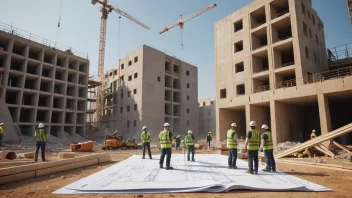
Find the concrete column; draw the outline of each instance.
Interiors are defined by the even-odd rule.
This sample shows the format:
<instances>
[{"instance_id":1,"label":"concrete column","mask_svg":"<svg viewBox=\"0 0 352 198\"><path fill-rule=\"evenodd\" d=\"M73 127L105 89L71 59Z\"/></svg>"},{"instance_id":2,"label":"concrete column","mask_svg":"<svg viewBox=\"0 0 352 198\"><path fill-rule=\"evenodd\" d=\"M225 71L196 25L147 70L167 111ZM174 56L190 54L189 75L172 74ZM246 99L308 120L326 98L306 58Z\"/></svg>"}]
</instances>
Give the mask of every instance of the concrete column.
<instances>
[{"instance_id":1,"label":"concrete column","mask_svg":"<svg viewBox=\"0 0 352 198\"><path fill-rule=\"evenodd\" d=\"M277 141L278 137L277 139L277 132L276 117L276 113L275 102L276 101L272 100L270 102L270 117L271 127L270 129L272 134L273 142L274 146L276 146L278 142Z\"/></svg>"},{"instance_id":2,"label":"concrete column","mask_svg":"<svg viewBox=\"0 0 352 198\"><path fill-rule=\"evenodd\" d=\"M330 112L328 99L326 95L320 94L319 93L318 98L319 113L321 129L321 135L326 134L331 131L332 131L331 124Z\"/></svg>"},{"instance_id":3,"label":"concrete column","mask_svg":"<svg viewBox=\"0 0 352 198\"><path fill-rule=\"evenodd\" d=\"M246 123L246 132L251 130L251 128L249 126L250 120L251 122L250 117L250 104L246 104L245 107L245 113L246 119L245 117Z\"/></svg>"}]
</instances>

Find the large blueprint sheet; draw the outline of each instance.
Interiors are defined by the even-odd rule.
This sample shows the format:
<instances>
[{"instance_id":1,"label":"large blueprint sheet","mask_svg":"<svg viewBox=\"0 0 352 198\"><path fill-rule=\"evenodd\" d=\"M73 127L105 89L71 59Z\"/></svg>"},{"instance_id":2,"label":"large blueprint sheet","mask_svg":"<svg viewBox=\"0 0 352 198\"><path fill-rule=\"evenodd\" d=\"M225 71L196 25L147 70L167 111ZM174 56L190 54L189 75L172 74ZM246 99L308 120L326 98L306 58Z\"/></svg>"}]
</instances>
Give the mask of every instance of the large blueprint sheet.
<instances>
[{"instance_id":1,"label":"large blueprint sheet","mask_svg":"<svg viewBox=\"0 0 352 198\"><path fill-rule=\"evenodd\" d=\"M281 172L271 173L267 173L259 171L259 175L251 175L244 172L248 169L247 162L238 159L237 162L238 169L227 169L227 156L213 154L209 155L204 154L200 155L196 155L196 162L186 162L183 154L176 154L172 156L171 163L175 170L167 170L159 168L159 156L153 156L153 160L147 159L141 159L141 156L136 155L92 175L82 179L54 192L56 194L71 194L94 193L158 193L181 192L226 192L230 190L242 189L268 191L329 191L330 189L290 175ZM264 169L260 165L259 170Z\"/></svg>"}]
</instances>

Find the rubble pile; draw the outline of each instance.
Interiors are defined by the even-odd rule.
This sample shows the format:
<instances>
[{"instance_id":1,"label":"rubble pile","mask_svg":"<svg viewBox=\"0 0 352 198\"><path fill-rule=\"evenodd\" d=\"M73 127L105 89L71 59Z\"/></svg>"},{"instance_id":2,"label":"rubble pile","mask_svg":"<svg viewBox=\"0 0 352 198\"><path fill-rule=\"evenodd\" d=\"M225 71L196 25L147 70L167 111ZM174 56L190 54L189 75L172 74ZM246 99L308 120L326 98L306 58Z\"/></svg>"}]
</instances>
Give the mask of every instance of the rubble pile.
<instances>
[{"instance_id":1,"label":"rubble pile","mask_svg":"<svg viewBox=\"0 0 352 198\"><path fill-rule=\"evenodd\" d=\"M295 142L285 141L287 142L279 143L274 149L274 154L277 154L292 148L293 147L294 147L300 144L299 142Z\"/></svg>"},{"instance_id":2,"label":"rubble pile","mask_svg":"<svg viewBox=\"0 0 352 198\"><path fill-rule=\"evenodd\" d=\"M92 138L105 137L105 135L108 135L113 133L113 131L111 131L107 128L105 127L101 127L99 130L99 131L86 135L90 138Z\"/></svg>"},{"instance_id":3,"label":"rubble pile","mask_svg":"<svg viewBox=\"0 0 352 198\"><path fill-rule=\"evenodd\" d=\"M340 159L348 159L346 160L350 161L352 160L352 156L351 154L346 152L347 151L342 150L340 152L339 150L335 156L335 158Z\"/></svg>"}]
</instances>

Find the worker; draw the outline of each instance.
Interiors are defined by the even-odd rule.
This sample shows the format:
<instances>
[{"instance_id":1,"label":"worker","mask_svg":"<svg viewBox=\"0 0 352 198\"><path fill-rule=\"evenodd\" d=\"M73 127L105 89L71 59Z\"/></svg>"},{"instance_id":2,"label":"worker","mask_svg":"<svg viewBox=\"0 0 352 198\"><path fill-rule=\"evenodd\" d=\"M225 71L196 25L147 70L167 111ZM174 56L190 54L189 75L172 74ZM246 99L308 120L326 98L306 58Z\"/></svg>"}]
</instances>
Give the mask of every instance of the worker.
<instances>
[{"instance_id":1,"label":"worker","mask_svg":"<svg viewBox=\"0 0 352 198\"><path fill-rule=\"evenodd\" d=\"M316 132L316 130L312 130L311 136L311 140L312 139L317 137Z\"/></svg>"},{"instance_id":2,"label":"worker","mask_svg":"<svg viewBox=\"0 0 352 198\"><path fill-rule=\"evenodd\" d=\"M141 137L143 145L143 155L142 159L145 159L145 150L147 146L149 158L152 159L152 157L150 147L150 143L151 137L150 132L147 131L147 127L145 126L144 125L142 129L143 131L141 135Z\"/></svg>"},{"instance_id":3,"label":"worker","mask_svg":"<svg viewBox=\"0 0 352 198\"><path fill-rule=\"evenodd\" d=\"M265 123L263 126L262 124L262 129L263 133L261 137L261 147L263 147L265 160L266 166L266 168L261 171L267 172L271 172L269 171L276 172L276 166L274 157L273 152L273 146L272 135L270 131L269 132L269 128Z\"/></svg>"},{"instance_id":4,"label":"worker","mask_svg":"<svg viewBox=\"0 0 352 198\"><path fill-rule=\"evenodd\" d=\"M238 167L236 166L237 156L237 135L235 130L236 126L236 123L232 123L231 125L231 129L227 131L227 139L228 157L228 168L231 169L237 169Z\"/></svg>"},{"instance_id":5,"label":"worker","mask_svg":"<svg viewBox=\"0 0 352 198\"><path fill-rule=\"evenodd\" d=\"M36 141L36 146L35 159L36 163L38 161L38 157L39 149L41 149L41 155L43 163L45 160L45 149L47 138L48 140L47 135L44 129L44 125L45 124L41 123L38 125L38 129L34 132L34 134Z\"/></svg>"},{"instance_id":6,"label":"worker","mask_svg":"<svg viewBox=\"0 0 352 198\"><path fill-rule=\"evenodd\" d=\"M181 137L180 135L179 135L177 136L176 137L176 151L179 147L180 149Z\"/></svg>"},{"instance_id":7,"label":"worker","mask_svg":"<svg viewBox=\"0 0 352 198\"><path fill-rule=\"evenodd\" d=\"M0 123L0 149L1 151L2 141L4 130L4 123Z\"/></svg>"},{"instance_id":8,"label":"worker","mask_svg":"<svg viewBox=\"0 0 352 198\"><path fill-rule=\"evenodd\" d=\"M206 139L208 144L208 149L210 149L210 145L211 145L212 138L211 133L213 132L208 132Z\"/></svg>"},{"instance_id":9,"label":"worker","mask_svg":"<svg viewBox=\"0 0 352 198\"><path fill-rule=\"evenodd\" d=\"M260 136L259 131L256 130L256 125L255 121L251 121L249 124L249 125L251 129L247 134L245 145L245 151L248 150L248 162L249 170L246 171L246 173L253 174L257 174L258 172L258 163L259 165L258 156L259 144ZM254 163L254 170L253 167L253 161Z\"/></svg>"},{"instance_id":10,"label":"worker","mask_svg":"<svg viewBox=\"0 0 352 198\"><path fill-rule=\"evenodd\" d=\"M170 125L169 123L165 123L164 126L164 130L160 132L158 139L158 144L160 141L161 153L160 160L159 162L160 168L163 168L163 165L165 156L166 154L166 170L171 170L174 168L170 166L172 149L172 134L169 129Z\"/></svg>"},{"instance_id":11,"label":"worker","mask_svg":"<svg viewBox=\"0 0 352 198\"><path fill-rule=\"evenodd\" d=\"M195 146L194 148L195 140L193 134L194 133L190 130L189 130L187 135L184 140L185 144L185 145L188 149L187 161L190 161L190 153L192 153L192 161L195 161L194 157L195 153Z\"/></svg>"}]
</instances>

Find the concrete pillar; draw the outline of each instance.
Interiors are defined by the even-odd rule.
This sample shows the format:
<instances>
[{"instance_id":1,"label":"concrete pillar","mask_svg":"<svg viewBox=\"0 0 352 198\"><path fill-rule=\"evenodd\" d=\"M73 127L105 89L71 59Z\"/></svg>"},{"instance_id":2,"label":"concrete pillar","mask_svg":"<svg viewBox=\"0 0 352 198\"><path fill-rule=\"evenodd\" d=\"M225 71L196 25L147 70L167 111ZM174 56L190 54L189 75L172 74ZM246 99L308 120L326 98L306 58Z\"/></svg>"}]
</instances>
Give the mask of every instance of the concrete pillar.
<instances>
[{"instance_id":1,"label":"concrete pillar","mask_svg":"<svg viewBox=\"0 0 352 198\"><path fill-rule=\"evenodd\" d=\"M319 113L321 129L321 135L326 134L331 131L332 131L331 124L330 112L328 99L326 95L320 94L319 93L318 98Z\"/></svg>"},{"instance_id":2,"label":"concrete pillar","mask_svg":"<svg viewBox=\"0 0 352 198\"><path fill-rule=\"evenodd\" d=\"M245 107L245 113L246 119L245 117L246 123L246 131L250 131L251 129L249 126L250 120L251 122L250 118L251 120L250 113L250 104L246 104Z\"/></svg>"},{"instance_id":3,"label":"concrete pillar","mask_svg":"<svg viewBox=\"0 0 352 198\"><path fill-rule=\"evenodd\" d=\"M277 130L276 119L276 115L275 102L276 101L272 100L270 102L270 117L271 127L270 129L272 134L273 142L274 146L276 146L278 142L277 141Z\"/></svg>"}]
</instances>

